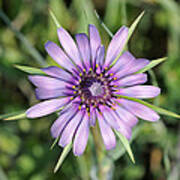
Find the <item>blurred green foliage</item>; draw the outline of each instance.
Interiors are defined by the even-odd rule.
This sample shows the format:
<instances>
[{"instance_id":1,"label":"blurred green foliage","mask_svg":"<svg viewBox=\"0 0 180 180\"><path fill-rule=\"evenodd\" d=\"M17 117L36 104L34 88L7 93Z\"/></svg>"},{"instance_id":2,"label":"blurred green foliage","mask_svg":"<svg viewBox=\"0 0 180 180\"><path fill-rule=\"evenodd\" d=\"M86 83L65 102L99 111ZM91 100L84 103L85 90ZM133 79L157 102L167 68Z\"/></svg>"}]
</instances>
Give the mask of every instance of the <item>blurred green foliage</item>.
<instances>
[{"instance_id":1,"label":"blurred green foliage","mask_svg":"<svg viewBox=\"0 0 180 180\"><path fill-rule=\"evenodd\" d=\"M44 45L47 40L58 42L56 32L56 28L48 12L49 8L53 10L62 26L69 30L72 35L81 32L87 32L87 24L94 22L100 31L103 43L107 46L109 42L110 38L98 21L93 13L95 8L101 18L114 34L122 24L129 26L138 15L144 10L146 11L145 15L139 25L129 43L129 49L136 57L145 57L149 59L155 59L166 56L168 57L167 61L163 64L155 68L155 78L149 74L150 79L149 83L156 83L154 80L156 79L163 92L155 103L160 106L175 112L180 112L180 2L173 0L141 0L137 1L131 0L51 0L0 0L0 114L10 113L27 109L31 105L37 102L34 95L32 86L28 81L25 73L21 72L13 67L14 64L29 65L35 67L39 67L46 66L47 62L51 64L55 63L48 57L44 50ZM24 119L17 121L1 121L0 132L0 180L27 180L84 179L88 179L87 174L91 174L93 180L95 169L93 159L88 159L93 152L93 141L91 136L88 147L83 157L76 158L70 153L60 170L57 174L53 174L53 168L62 149L57 146L51 151L49 149L53 141L50 135L49 129L56 117L53 115L35 120L30 120ZM178 119L161 116L161 120L153 124L142 121L139 124L134 130L133 141L131 146L134 152L136 162L135 166L131 163L127 155L123 156L124 152L120 143L115 150L107 153L109 158L114 160L115 166L112 165L112 179L134 180L139 179L150 180L154 179L163 180L180 180L180 124ZM10 19L9 24L4 15Z\"/></svg>"}]
</instances>

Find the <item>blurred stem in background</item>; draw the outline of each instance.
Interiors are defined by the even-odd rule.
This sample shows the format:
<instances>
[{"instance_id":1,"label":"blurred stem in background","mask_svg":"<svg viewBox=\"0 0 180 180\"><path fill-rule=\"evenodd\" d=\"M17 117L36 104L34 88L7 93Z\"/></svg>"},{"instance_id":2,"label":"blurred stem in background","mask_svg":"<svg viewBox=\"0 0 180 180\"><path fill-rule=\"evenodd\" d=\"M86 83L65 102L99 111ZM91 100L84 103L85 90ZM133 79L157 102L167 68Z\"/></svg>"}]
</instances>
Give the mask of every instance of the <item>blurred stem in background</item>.
<instances>
[{"instance_id":1,"label":"blurred stem in background","mask_svg":"<svg viewBox=\"0 0 180 180\"><path fill-rule=\"evenodd\" d=\"M45 61L41 55L31 44L24 36L23 34L14 27L10 20L2 10L0 8L0 18L4 21L11 31L13 31L16 36L23 44L29 52L33 58L37 61L38 64L44 67L47 65Z\"/></svg>"},{"instance_id":2,"label":"blurred stem in background","mask_svg":"<svg viewBox=\"0 0 180 180\"><path fill-rule=\"evenodd\" d=\"M98 178L99 180L103 180L106 179L106 175L104 171L103 163L103 159L105 155L102 148L103 146L102 139L101 141L101 136L99 130L98 125L96 122L96 126L91 129L92 134L93 136L94 146L96 154L98 169L97 167L98 172L98 174L97 172Z\"/></svg>"}]
</instances>

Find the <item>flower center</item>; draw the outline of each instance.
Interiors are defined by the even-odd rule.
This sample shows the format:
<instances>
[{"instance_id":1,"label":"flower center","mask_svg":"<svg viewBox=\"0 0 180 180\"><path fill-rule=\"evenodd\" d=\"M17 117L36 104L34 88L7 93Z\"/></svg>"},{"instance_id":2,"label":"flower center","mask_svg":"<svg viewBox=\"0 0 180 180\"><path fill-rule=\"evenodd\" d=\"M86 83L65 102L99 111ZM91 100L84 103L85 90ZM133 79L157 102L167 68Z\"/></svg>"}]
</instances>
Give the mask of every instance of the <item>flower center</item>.
<instances>
[{"instance_id":1,"label":"flower center","mask_svg":"<svg viewBox=\"0 0 180 180\"><path fill-rule=\"evenodd\" d=\"M102 96L104 93L104 89L102 85L98 82L93 82L93 84L88 88L90 91L92 95L93 96L97 96L95 97L99 96Z\"/></svg>"},{"instance_id":2,"label":"flower center","mask_svg":"<svg viewBox=\"0 0 180 180\"><path fill-rule=\"evenodd\" d=\"M114 79L113 74L109 74L106 72L106 68L105 70L101 70L101 72L97 73L96 70L94 70L90 68L90 70L88 71L83 70L83 72L79 74L79 83L75 86L73 86L74 90L74 98L78 97L77 102L78 103L79 102L80 104L80 109L81 107L81 106L86 107L86 108L89 113L90 108L95 107L93 108L98 108L100 104L101 105L106 105L110 107L113 103L114 95L115 90L113 85L110 85L113 80L115 80L115 77Z\"/></svg>"}]
</instances>

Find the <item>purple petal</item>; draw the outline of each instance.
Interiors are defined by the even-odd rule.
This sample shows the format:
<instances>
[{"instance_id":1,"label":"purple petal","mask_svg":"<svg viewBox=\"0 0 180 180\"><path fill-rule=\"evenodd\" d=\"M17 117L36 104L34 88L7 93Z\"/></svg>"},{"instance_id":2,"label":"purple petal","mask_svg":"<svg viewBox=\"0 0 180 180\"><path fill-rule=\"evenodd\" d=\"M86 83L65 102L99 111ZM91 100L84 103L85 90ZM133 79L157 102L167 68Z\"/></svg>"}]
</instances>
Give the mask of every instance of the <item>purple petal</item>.
<instances>
[{"instance_id":1,"label":"purple petal","mask_svg":"<svg viewBox=\"0 0 180 180\"><path fill-rule=\"evenodd\" d=\"M115 82L115 86L116 85L119 87L127 86L131 86L139 84L142 84L146 82L147 80L147 75L142 73L140 74L130 75L123 78Z\"/></svg>"},{"instance_id":2,"label":"purple petal","mask_svg":"<svg viewBox=\"0 0 180 180\"><path fill-rule=\"evenodd\" d=\"M71 141L78 126L84 115L84 112L79 111L76 115L75 113L75 115L67 125L63 131L60 139L59 144L60 146L64 147L71 142Z\"/></svg>"},{"instance_id":3,"label":"purple petal","mask_svg":"<svg viewBox=\"0 0 180 180\"><path fill-rule=\"evenodd\" d=\"M98 118L99 124L100 129L103 141L107 150L111 150L111 149L115 148L116 144L116 139L114 134L111 128L105 121L103 117L104 116L102 116L98 114Z\"/></svg>"},{"instance_id":4,"label":"purple petal","mask_svg":"<svg viewBox=\"0 0 180 180\"><path fill-rule=\"evenodd\" d=\"M95 126L96 122L97 115L96 114L96 110L94 109L92 109L90 115L90 126Z\"/></svg>"},{"instance_id":5,"label":"purple petal","mask_svg":"<svg viewBox=\"0 0 180 180\"><path fill-rule=\"evenodd\" d=\"M136 72L140 70L149 64L149 60L145 59L134 59L134 60L124 66L122 70L121 68L118 73L117 71L116 77L117 75L118 80L119 79L125 76Z\"/></svg>"},{"instance_id":6,"label":"purple petal","mask_svg":"<svg viewBox=\"0 0 180 180\"><path fill-rule=\"evenodd\" d=\"M67 31L61 27L62 28L60 28L57 30L58 34L59 40L62 46L68 55L75 63L76 64L80 66L81 68L82 64L79 52L77 47L74 41Z\"/></svg>"},{"instance_id":7,"label":"purple petal","mask_svg":"<svg viewBox=\"0 0 180 180\"><path fill-rule=\"evenodd\" d=\"M118 124L116 128L115 129L117 130L122 134L128 139L130 139L132 134L131 128L130 128L129 124L125 123L121 117L117 115L117 113L113 110L111 110L111 115L113 115L113 119L116 119L116 123Z\"/></svg>"},{"instance_id":8,"label":"purple petal","mask_svg":"<svg viewBox=\"0 0 180 180\"><path fill-rule=\"evenodd\" d=\"M105 61L106 66L108 66L115 60L118 55L123 49L127 39L128 35L128 28L124 26L122 27L118 30L118 31L113 37L111 41L107 50L107 53Z\"/></svg>"},{"instance_id":9,"label":"purple petal","mask_svg":"<svg viewBox=\"0 0 180 180\"><path fill-rule=\"evenodd\" d=\"M73 78L71 74L62 69L55 66L51 66L46 68L42 68L40 69L48 75L53 77L58 78L64 81L70 82Z\"/></svg>"},{"instance_id":10,"label":"purple petal","mask_svg":"<svg viewBox=\"0 0 180 180\"><path fill-rule=\"evenodd\" d=\"M29 80L36 86L43 89L53 89L66 88L64 87L68 84L66 82L62 81L59 79L57 79L45 76L35 75L31 75L33 76L28 76Z\"/></svg>"},{"instance_id":11,"label":"purple petal","mask_svg":"<svg viewBox=\"0 0 180 180\"><path fill-rule=\"evenodd\" d=\"M96 58L96 64L98 64L101 68L103 66L104 62L105 51L105 47L102 45L98 48Z\"/></svg>"},{"instance_id":12,"label":"purple petal","mask_svg":"<svg viewBox=\"0 0 180 180\"><path fill-rule=\"evenodd\" d=\"M76 36L76 40L80 53L86 68L90 68L90 55L91 57L90 50L90 43L88 38L86 34L82 33L81 34L77 34Z\"/></svg>"},{"instance_id":13,"label":"purple petal","mask_svg":"<svg viewBox=\"0 0 180 180\"><path fill-rule=\"evenodd\" d=\"M78 110L77 106L75 107L76 106L71 106L68 111L65 112L60 114L59 118L55 121L51 127L51 134L53 138L55 138L59 137L66 124L74 117L75 113L77 113L77 108Z\"/></svg>"},{"instance_id":14,"label":"purple petal","mask_svg":"<svg viewBox=\"0 0 180 180\"><path fill-rule=\"evenodd\" d=\"M26 111L26 114L28 118L35 118L45 116L50 114L58 110L63 106L69 101L69 98L63 98L61 99L54 99L45 101L37 104L33 106Z\"/></svg>"},{"instance_id":15,"label":"purple petal","mask_svg":"<svg viewBox=\"0 0 180 180\"><path fill-rule=\"evenodd\" d=\"M138 85L140 86L135 86L127 88L124 88L120 89L118 94L131 97L138 98L151 98L155 97L160 94L160 88L154 86L146 85Z\"/></svg>"},{"instance_id":16,"label":"purple petal","mask_svg":"<svg viewBox=\"0 0 180 180\"><path fill-rule=\"evenodd\" d=\"M73 91L66 88L54 89L48 89L36 88L35 92L37 99L41 100L45 99L58 98L56 97L68 96L65 94L69 93L67 94L72 94L73 96Z\"/></svg>"},{"instance_id":17,"label":"purple petal","mask_svg":"<svg viewBox=\"0 0 180 180\"><path fill-rule=\"evenodd\" d=\"M92 64L94 67L95 59L97 51L101 44L101 39L98 31L96 27L95 26L90 24L89 27L89 34L90 42L91 54L91 58Z\"/></svg>"},{"instance_id":18,"label":"purple petal","mask_svg":"<svg viewBox=\"0 0 180 180\"><path fill-rule=\"evenodd\" d=\"M115 129L118 129L119 127L119 123L118 125L117 119L113 114L113 110L105 106L101 106L101 108L100 109L103 114L104 118L109 125Z\"/></svg>"},{"instance_id":19,"label":"purple petal","mask_svg":"<svg viewBox=\"0 0 180 180\"><path fill-rule=\"evenodd\" d=\"M127 70L126 66L127 68L135 59L133 55L132 57L132 54L128 51L127 51L123 53L112 68L110 69L110 73L115 73L113 74L117 73L125 68L126 68L126 72Z\"/></svg>"},{"instance_id":20,"label":"purple petal","mask_svg":"<svg viewBox=\"0 0 180 180\"><path fill-rule=\"evenodd\" d=\"M75 135L73 146L73 153L77 156L78 156L82 155L86 147L88 139L89 131L89 117L86 112L85 116L84 116L82 121L79 126Z\"/></svg>"},{"instance_id":21,"label":"purple petal","mask_svg":"<svg viewBox=\"0 0 180 180\"><path fill-rule=\"evenodd\" d=\"M59 46L53 42L49 41L45 44L45 48L48 54L61 66L69 70L70 72L73 67L74 69L74 66L70 60Z\"/></svg>"},{"instance_id":22,"label":"purple petal","mask_svg":"<svg viewBox=\"0 0 180 180\"><path fill-rule=\"evenodd\" d=\"M132 127L136 125L138 121L138 119L131 113L122 107L118 105L116 105L116 113L120 119L124 122L130 127Z\"/></svg>"},{"instance_id":23,"label":"purple petal","mask_svg":"<svg viewBox=\"0 0 180 180\"><path fill-rule=\"evenodd\" d=\"M160 117L159 116L156 112L146 106L141 104L137 102L132 101L124 99L119 99L119 101L128 111L142 119L150 121L155 121L159 120Z\"/></svg>"}]
</instances>

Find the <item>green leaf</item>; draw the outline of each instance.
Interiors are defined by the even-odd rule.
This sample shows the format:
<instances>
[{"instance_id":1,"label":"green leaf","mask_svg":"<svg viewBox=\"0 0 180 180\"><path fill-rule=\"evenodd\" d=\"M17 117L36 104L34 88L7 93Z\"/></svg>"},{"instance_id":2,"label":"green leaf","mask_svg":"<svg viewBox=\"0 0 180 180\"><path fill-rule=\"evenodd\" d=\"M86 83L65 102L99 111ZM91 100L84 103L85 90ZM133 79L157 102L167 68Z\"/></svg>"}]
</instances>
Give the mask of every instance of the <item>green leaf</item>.
<instances>
[{"instance_id":1,"label":"green leaf","mask_svg":"<svg viewBox=\"0 0 180 180\"><path fill-rule=\"evenodd\" d=\"M130 26L127 40L124 46L125 48L126 46L126 45L128 42L133 33L136 28L138 24L142 18L144 14L144 10L135 20L131 26ZM111 65L111 68L113 66L122 54L122 53L124 49L123 49L116 58Z\"/></svg>"},{"instance_id":2,"label":"green leaf","mask_svg":"<svg viewBox=\"0 0 180 180\"><path fill-rule=\"evenodd\" d=\"M122 135L122 134L115 130L115 132L124 146L126 150L127 151L129 156L133 163L135 163L135 160L130 146L129 142L126 138L126 137Z\"/></svg>"},{"instance_id":3,"label":"green leaf","mask_svg":"<svg viewBox=\"0 0 180 180\"><path fill-rule=\"evenodd\" d=\"M46 75L42 70L37 68L26 66L18 65L14 65L16 68L24 72L35 75Z\"/></svg>"},{"instance_id":4,"label":"green leaf","mask_svg":"<svg viewBox=\"0 0 180 180\"><path fill-rule=\"evenodd\" d=\"M150 69L151 69L161 63L167 59L167 57L162 57L164 58L160 58L156 60L152 60L147 66L135 73L142 73L149 70Z\"/></svg>"},{"instance_id":5,"label":"green leaf","mask_svg":"<svg viewBox=\"0 0 180 180\"><path fill-rule=\"evenodd\" d=\"M51 16L53 21L58 29L59 28L61 27L61 26L57 19L55 15L51 9L49 9L50 16Z\"/></svg>"},{"instance_id":6,"label":"green leaf","mask_svg":"<svg viewBox=\"0 0 180 180\"><path fill-rule=\"evenodd\" d=\"M179 115L175 113L164 109L151 104L142 100L131 97L121 95L117 95L118 97L134 101L144 105L152 109L160 114L170 116L176 118L180 118L180 115Z\"/></svg>"},{"instance_id":7,"label":"green leaf","mask_svg":"<svg viewBox=\"0 0 180 180\"><path fill-rule=\"evenodd\" d=\"M6 121L11 120L16 120L26 118L26 116L25 111L19 111L21 112L17 112L5 114L0 116L0 119L4 120L8 120Z\"/></svg>"},{"instance_id":8,"label":"green leaf","mask_svg":"<svg viewBox=\"0 0 180 180\"><path fill-rule=\"evenodd\" d=\"M72 142L70 142L63 150L63 151L60 156L56 165L54 169L54 173L56 173L60 167L67 156L70 151L72 147Z\"/></svg>"}]
</instances>

